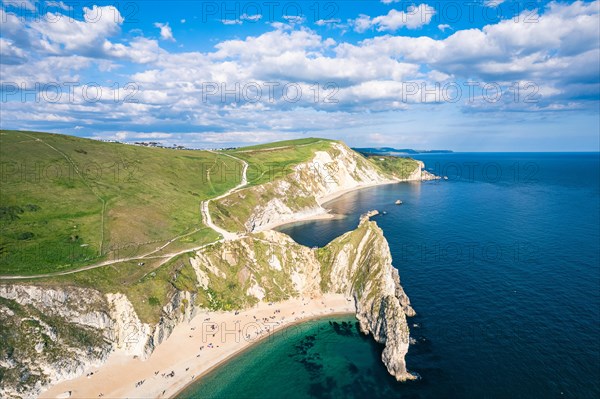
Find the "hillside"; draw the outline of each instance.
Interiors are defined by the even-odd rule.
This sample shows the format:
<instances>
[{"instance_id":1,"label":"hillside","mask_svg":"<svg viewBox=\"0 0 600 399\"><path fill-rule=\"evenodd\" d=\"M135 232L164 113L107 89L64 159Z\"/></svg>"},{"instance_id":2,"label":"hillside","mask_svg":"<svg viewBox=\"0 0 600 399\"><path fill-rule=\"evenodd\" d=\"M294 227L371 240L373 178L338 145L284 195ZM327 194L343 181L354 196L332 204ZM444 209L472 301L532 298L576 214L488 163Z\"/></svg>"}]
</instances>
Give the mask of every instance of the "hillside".
<instances>
[{"instance_id":1,"label":"hillside","mask_svg":"<svg viewBox=\"0 0 600 399\"><path fill-rule=\"evenodd\" d=\"M200 310L245 310L260 301L274 301L339 292L354 297L361 328L386 345L383 359L391 373L401 380L412 378L404 364L404 355L408 349L408 330L404 316L414 314L391 263L388 245L380 229L365 216L358 227L320 250L303 247L285 235L270 230L270 224L323 213L322 201L346 190L409 179L431 178L415 160L387 157L365 158L340 142L320 139L307 139L215 152L146 148L43 133L2 131L0 137L2 166L1 224L0 295L0 320L2 327L0 349L1 395L20 397L39 391L49 384L77 376L92 365L102 365L113 351L146 358L181 322L192 319ZM71 170L69 175L50 175L50 170ZM135 341L128 339L133 325Z\"/></svg>"},{"instance_id":2,"label":"hillside","mask_svg":"<svg viewBox=\"0 0 600 399\"><path fill-rule=\"evenodd\" d=\"M176 325L190 319L203 310L231 310L248 308L260 301L276 302L291 298L316 298L326 293L340 293L353 297L361 330L385 345L382 358L391 374L401 381L414 378L406 369L404 358L409 346L409 333L406 318L415 314L401 286L397 270L393 268L389 248L381 230L366 215L356 230L347 233L321 249L312 249L299 245L282 233L266 231L235 240L218 243L188 254L180 260L178 267L139 279L140 287L149 287L162 280L172 284L168 301L163 306L153 305L160 313L160 318L149 318L140 306L142 297L118 293L120 287L107 288L102 280L98 286L80 287L83 275L97 271L78 272L70 282L60 279L52 279L34 283L0 284L0 360L0 374L3 378L0 390L1 397L21 397L40 390L49 383L53 383L80 375L87 368L102 365L113 350L146 359L171 333ZM155 295L151 290L145 295Z\"/></svg>"},{"instance_id":3,"label":"hillside","mask_svg":"<svg viewBox=\"0 0 600 399\"><path fill-rule=\"evenodd\" d=\"M366 158L352 150L341 142L318 140L296 146L278 145L236 151L236 155L248 162L250 171L253 165L262 165L262 172L257 179L261 182L260 187L249 186L210 204L213 221L228 230L241 233L268 229L275 225L292 221L300 216L305 217L325 214L326 210L320 205L333 194L370 185L388 183L406 180L421 180L421 164L413 159L381 156ZM271 159L277 160L270 164Z\"/></svg>"},{"instance_id":4,"label":"hillside","mask_svg":"<svg viewBox=\"0 0 600 399\"><path fill-rule=\"evenodd\" d=\"M240 162L226 156L205 151L180 151L124 145L53 134L13 131L1 131L0 136L0 159L2 163L2 189L0 195L0 275L14 274L27 275L67 270L100 261L141 255L166 244L172 249L215 241L217 235L202 224L199 205L202 200L221 194L238 184L241 178Z\"/></svg>"},{"instance_id":5,"label":"hillside","mask_svg":"<svg viewBox=\"0 0 600 399\"><path fill-rule=\"evenodd\" d=\"M358 183L374 183L389 178L405 178L418 167L414 160L393 157L366 159L339 142L322 139L304 139L280 142L220 152L160 149L104 142L56 134L15 131L0 131L0 150L2 191L0 195L0 275L35 275L80 269L89 265L146 259L151 262L153 257L194 248L216 241L220 234L204 224L200 202L225 194L242 182L244 160L248 163L245 189L211 204L211 213L216 224L231 231L246 231L245 225L257 206L274 196L273 190L288 185L296 189L286 194L286 206L293 211L315 206L316 197L302 187L311 181L336 179L340 165L332 160L343 151L357 171L345 172L354 174L368 171L367 175L357 179ZM327 154L324 160L317 160L298 175L298 165L309 162L317 154ZM259 199L252 187L260 185L266 188ZM225 208L237 202L233 215Z\"/></svg>"}]
</instances>

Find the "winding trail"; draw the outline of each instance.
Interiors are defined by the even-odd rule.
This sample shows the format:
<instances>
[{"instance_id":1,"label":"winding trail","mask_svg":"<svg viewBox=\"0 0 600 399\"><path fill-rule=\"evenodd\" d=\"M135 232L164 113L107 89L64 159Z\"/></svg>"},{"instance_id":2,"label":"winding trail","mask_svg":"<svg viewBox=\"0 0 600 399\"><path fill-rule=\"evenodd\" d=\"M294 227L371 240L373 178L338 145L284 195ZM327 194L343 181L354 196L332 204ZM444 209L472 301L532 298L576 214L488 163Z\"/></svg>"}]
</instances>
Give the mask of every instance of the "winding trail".
<instances>
[{"instance_id":1,"label":"winding trail","mask_svg":"<svg viewBox=\"0 0 600 399\"><path fill-rule=\"evenodd\" d=\"M157 256L150 256L162 250L175 241L199 231L199 228L187 233L173 238L169 240L164 244L151 251L141 255L132 257L109 260L82 267L61 272L56 272L25 276L23 275L16 275L0 276L0 280L10 280L37 279L67 275L134 260L155 259L163 258L158 267L175 257L188 252L193 252L226 240L233 240L244 236L243 234L233 233L221 228L213 223L209 210L209 204L211 200L218 200L227 196L242 188L248 184L247 177L248 162L228 154L218 153L221 155L227 156L236 160L242 163L242 175L240 184L234 187L223 194L208 200L202 201L200 206L204 223L223 237L223 238L200 246L186 249L175 252ZM46 143L44 143L63 155L69 162L73 162L65 154ZM87 184L84 179L84 183Z\"/></svg>"},{"instance_id":2,"label":"winding trail","mask_svg":"<svg viewBox=\"0 0 600 399\"><path fill-rule=\"evenodd\" d=\"M241 159L228 154L221 154L234 159L242 163L243 166L242 171L241 183L219 196L201 202L200 206L204 224L212 229L222 236L224 240L233 240L242 236L238 233L232 233L216 225L212 220L209 208L210 201L222 199L239 190L248 184L247 175L248 163Z\"/></svg>"},{"instance_id":3,"label":"winding trail","mask_svg":"<svg viewBox=\"0 0 600 399\"><path fill-rule=\"evenodd\" d=\"M36 279L60 276L68 275L80 272L94 269L115 264L134 260L155 259L163 258L164 260L160 265L177 256L189 252L196 251L223 241L222 239L205 244L201 246L187 249L176 252L158 256L151 257L149 253L142 255L133 257L110 260L79 268L61 272L56 272L27 276L0 276L0 280L11 280L32 279Z\"/></svg>"}]
</instances>

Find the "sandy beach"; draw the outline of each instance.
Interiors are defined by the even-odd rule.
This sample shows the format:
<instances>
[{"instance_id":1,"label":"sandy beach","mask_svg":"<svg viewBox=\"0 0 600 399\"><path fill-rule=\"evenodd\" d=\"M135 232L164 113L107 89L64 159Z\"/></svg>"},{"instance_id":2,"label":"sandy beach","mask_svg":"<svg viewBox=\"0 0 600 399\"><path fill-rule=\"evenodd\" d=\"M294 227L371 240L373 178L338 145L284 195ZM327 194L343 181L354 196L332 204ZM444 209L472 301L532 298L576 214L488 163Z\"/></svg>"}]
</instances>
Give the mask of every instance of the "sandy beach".
<instances>
[{"instance_id":1,"label":"sandy beach","mask_svg":"<svg viewBox=\"0 0 600 399\"><path fill-rule=\"evenodd\" d=\"M345 216L340 214L330 213L326 208L321 208L322 212L318 213L312 213L304 216L300 213L292 214L289 219L285 219L279 222L272 223L262 226L258 229L256 231L272 230L285 225L301 222L305 222L317 220L326 220L331 219L342 218ZM326 203L331 201L345 194L367 188L404 182L412 180L388 180L390 181L379 182L359 185L348 189L336 191L325 196L319 197L316 198L317 204L321 207Z\"/></svg>"},{"instance_id":2,"label":"sandy beach","mask_svg":"<svg viewBox=\"0 0 600 399\"><path fill-rule=\"evenodd\" d=\"M301 222L305 222L319 220L327 220L339 218L343 218L345 216L327 212L329 211L323 209L323 213L313 214L308 215L304 216L294 215L291 219L265 225L256 230L256 232L271 230L282 226Z\"/></svg>"},{"instance_id":3,"label":"sandy beach","mask_svg":"<svg viewBox=\"0 0 600 399\"><path fill-rule=\"evenodd\" d=\"M377 182L359 185L354 187L343 190L336 191L327 195L320 197L315 198L320 206L350 192L356 191L367 188L385 185L394 184L402 182L411 181L409 180L402 180L399 179L395 180L390 180L381 182Z\"/></svg>"},{"instance_id":4,"label":"sandy beach","mask_svg":"<svg viewBox=\"0 0 600 399\"><path fill-rule=\"evenodd\" d=\"M355 310L353 299L339 294L326 294L317 298L299 298L271 304L261 303L250 309L237 312L199 312L190 322L178 325L168 339L156 348L152 355L144 361L118 351L111 354L107 362L101 367L88 370L81 377L57 384L41 394L40 398L96 398L100 397L113 398L163 398L172 397L204 374L258 342L272 339L274 332L301 322L320 317L339 314L354 314Z\"/></svg>"}]
</instances>

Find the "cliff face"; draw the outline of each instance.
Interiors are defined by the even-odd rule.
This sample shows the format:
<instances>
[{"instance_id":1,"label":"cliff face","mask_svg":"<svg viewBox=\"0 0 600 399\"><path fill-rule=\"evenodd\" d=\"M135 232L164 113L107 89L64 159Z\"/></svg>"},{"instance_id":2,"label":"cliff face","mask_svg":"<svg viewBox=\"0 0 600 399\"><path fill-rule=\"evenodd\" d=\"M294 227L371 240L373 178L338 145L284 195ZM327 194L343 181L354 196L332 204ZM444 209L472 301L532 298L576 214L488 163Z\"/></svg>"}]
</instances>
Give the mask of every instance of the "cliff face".
<instances>
[{"instance_id":1,"label":"cliff face","mask_svg":"<svg viewBox=\"0 0 600 399\"><path fill-rule=\"evenodd\" d=\"M179 291L164 308L160 322L153 326L141 323L130 302L123 294L102 294L97 290L72 287L55 288L40 286L11 284L0 287L0 398L36 396L46 385L78 377L91 368L101 366L112 351L119 351L142 358L149 356L157 345L167 338L177 324L192 317L195 311L194 305L181 308L182 302L194 304L194 294Z\"/></svg>"},{"instance_id":2,"label":"cliff face","mask_svg":"<svg viewBox=\"0 0 600 399\"><path fill-rule=\"evenodd\" d=\"M113 322L105 298L98 292L70 287L63 289L15 285L1 285L0 290L0 397L28 397L36 395L48 383L73 378L80 375L89 367L98 366L104 362L111 350L110 333Z\"/></svg>"},{"instance_id":3,"label":"cliff face","mask_svg":"<svg viewBox=\"0 0 600 399\"><path fill-rule=\"evenodd\" d=\"M381 230L375 222L369 220L370 216L374 216L378 212L373 212L362 217L358 228L340 237L321 250L324 267L322 275L324 289L328 291L348 294L354 296L356 307L356 316L364 333L371 333L376 341L386 345L381 357L389 372L399 380L415 379L406 369L405 358L409 345L409 331L406 317L415 315L408 298L400 284L398 270L393 267L389 246Z\"/></svg>"},{"instance_id":4,"label":"cliff face","mask_svg":"<svg viewBox=\"0 0 600 399\"><path fill-rule=\"evenodd\" d=\"M364 333L371 333L376 341L386 345L381 357L389 372L399 380L414 379L413 375L407 371L404 359L409 347L409 331L406 318L415 315L408 298L400 284L398 270L393 267L389 247L382 231L370 218L378 212L372 212L362 217L358 227L333 241L324 248L312 250L296 243L287 235L273 231L268 231L251 235L239 240L226 242L216 248L207 248L199 252L192 263L199 280L207 282L204 287L241 285L230 295L243 302L234 305L247 306L258 300L276 301L292 297L317 297L323 293L341 293L354 298L357 318ZM219 296L212 301L226 301L222 294L212 293Z\"/></svg>"},{"instance_id":5,"label":"cliff face","mask_svg":"<svg viewBox=\"0 0 600 399\"><path fill-rule=\"evenodd\" d=\"M388 244L380 228L365 215L356 230L347 233L320 249L311 249L298 244L287 235L273 231L255 233L240 239L217 244L198 251L189 261L196 275L197 292L178 291L164 308L159 323L152 325L141 322L128 298L120 293L102 295L96 290L70 287L55 288L27 285L0 285L0 318L4 327L0 366L4 373L0 390L1 397L36 395L47 384L80 376L87 368L100 366L113 350L142 358L148 357L159 344L168 337L177 324L192 319L199 307L225 310L248 307L259 301L278 301L298 296L317 298L324 293L341 293L354 298L357 318L363 332L372 334L375 340L385 345L382 358L390 373L400 380L414 378L406 369L404 358L409 346L409 334L406 317L414 315L408 298L401 287L398 272L392 265Z\"/></svg>"},{"instance_id":6,"label":"cliff face","mask_svg":"<svg viewBox=\"0 0 600 399\"><path fill-rule=\"evenodd\" d=\"M328 213L321 205L333 194L365 186L402 181L418 181L429 178L428 172L420 170L423 166L422 162L404 159L402 165L394 170L387 170L373 161L368 160L341 143L332 142L328 151L316 151L311 161L295 165L289 174L271 182L241 190L212 204L211 212L216 223L230 231L247 232L254 232L268 229L272 226L292 221L300 217L310 217Z\"/></svg>"}]
</instances>

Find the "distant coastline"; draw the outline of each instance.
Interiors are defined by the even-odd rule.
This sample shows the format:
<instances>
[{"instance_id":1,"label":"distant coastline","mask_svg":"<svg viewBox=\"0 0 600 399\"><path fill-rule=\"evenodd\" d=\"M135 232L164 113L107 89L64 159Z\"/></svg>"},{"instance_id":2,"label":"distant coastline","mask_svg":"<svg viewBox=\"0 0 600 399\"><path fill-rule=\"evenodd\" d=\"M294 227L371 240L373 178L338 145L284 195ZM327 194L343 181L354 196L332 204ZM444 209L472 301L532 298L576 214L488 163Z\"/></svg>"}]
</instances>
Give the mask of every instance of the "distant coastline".
<instances>
[{"instance_id":1,"label":"distant coastline","mask_svg":"<svg viewBox=\"0 0 600 399\"><path fill-rule=\"evenodd\" d=\"M404 155L408 156L412 155L425 154L441 154L452 153L455 151L443 149L439 150L418 150L405 148L401 149L398 149L390 147L372 147L358 148L352 147L353 150L366 156L381 155L392 155L397 156Z\"/></svg>"}]
</instances>

